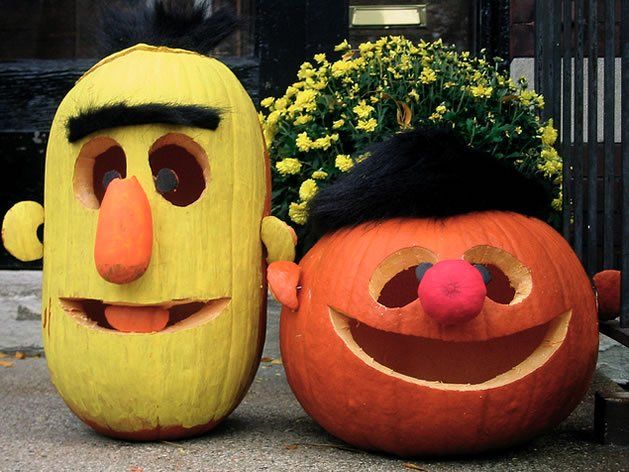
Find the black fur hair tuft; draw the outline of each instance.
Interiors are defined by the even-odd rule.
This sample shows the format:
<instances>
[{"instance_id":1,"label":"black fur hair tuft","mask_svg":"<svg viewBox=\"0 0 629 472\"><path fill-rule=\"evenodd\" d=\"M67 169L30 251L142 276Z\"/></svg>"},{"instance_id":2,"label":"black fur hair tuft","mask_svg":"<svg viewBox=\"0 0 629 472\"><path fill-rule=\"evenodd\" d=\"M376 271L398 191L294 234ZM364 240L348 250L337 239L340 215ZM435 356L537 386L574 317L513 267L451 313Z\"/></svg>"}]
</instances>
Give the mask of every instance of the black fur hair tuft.
<instances>
[{"instance_id":1,"label":"black fur hair tuft","mask_svg":"<svg viewBox=\"0 0 629 472\"><path fill-rule=\"evenodd\" d=\"M398 134L373 148L370 156L317 195L310 204L310 228L315 237L346 227L398 217L441 218L478 211L496 210L511 211L541 218L548 216L551 199L549 189L538 179L524 175L509 164L484 153L471 149L454 130L443 128L424 128Z\"/></svg>"},{"instance_id":2,"label":"black fur hair tuft","mask_svg":"<svg viewBox=\"0 0 629 472\"><path fill-rule=\"evenodd\" d=\"M106 2L101 14L102 21L98 36L98 41L104 54L109 54L140 43L146 43L150 45L185 49L203 54L207 54L240 26L240 22L230 9L221 9L208 16L208 1L180 0L157 0L153 2L135 1L123 6L120 2Z\"/></svg>"},{"instance_id":3,"label":"black fur hair tuft","mask_svg":"<svg viewBox=\"0 0 629 472\"><path fill-rule=\"evenodd\" d=\"M216 108L197 105L181 105L174 103L150 103L135 105L130 105L124 102L118 102L95 107L88 107L79 111L76 115L69 117L66 123L67 137L69 142L75 142L90 134L106 129L125 126L132 126L148 124L168 124L180 126L188 126L211 130L215 130L220 122L223 110Z\"/></svg>"}]
</instances>

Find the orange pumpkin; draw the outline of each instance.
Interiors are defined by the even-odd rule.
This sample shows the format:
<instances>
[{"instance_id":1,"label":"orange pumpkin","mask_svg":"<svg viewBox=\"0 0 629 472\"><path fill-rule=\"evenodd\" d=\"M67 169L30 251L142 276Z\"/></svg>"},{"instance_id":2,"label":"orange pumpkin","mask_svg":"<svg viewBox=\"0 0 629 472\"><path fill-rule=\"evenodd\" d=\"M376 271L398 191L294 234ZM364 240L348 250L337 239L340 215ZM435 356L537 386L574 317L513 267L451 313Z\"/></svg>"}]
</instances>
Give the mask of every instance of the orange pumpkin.
<instances>
[{"instance_id":1,"label":"orange pumpkin","mask_svg":"<svg viewBox=\"0 0 629 472\"><path fill-rule=\"evenodd\" d=\"M403 455L465 453L493 449L524 441L559 423L574 409L586 391L595 367L598 341L595 301L588 277L567 242L543 221L512 212L487 211L439 219L398 218L342 229L325 236L302 258L298 283L290 290L276 282L296 279L276 274L287 270L286 263L269 266L269 279L273 293L288 301L298 292L298 309L284 308L281 317L281 350L289 384L307 413L330 433L355 446ZM428 315L419 297L415 268L421 264L460 260L483 265L492 274L482 306L472 318L447 323Z\"/></svg>"}]
</instances>

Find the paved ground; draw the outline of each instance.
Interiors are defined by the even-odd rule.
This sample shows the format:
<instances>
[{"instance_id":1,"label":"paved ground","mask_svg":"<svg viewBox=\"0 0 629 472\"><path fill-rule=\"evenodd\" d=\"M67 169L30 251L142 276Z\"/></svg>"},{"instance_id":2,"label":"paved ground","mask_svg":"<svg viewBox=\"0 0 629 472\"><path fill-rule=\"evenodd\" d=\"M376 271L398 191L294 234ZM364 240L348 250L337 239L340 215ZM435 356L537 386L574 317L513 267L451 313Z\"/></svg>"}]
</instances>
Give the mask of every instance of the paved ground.
<instances>
[{"instance_id":1,"label":"paved ground","mask_svg":"<svg viewBox=\"0 0 629 472\"><path fill-rule=\"evenodd\" d=\"M44 358L30 358L19 360L5 358L0 360L13 362L13 367L0 367L0 471L146 471L231 471L286 470L349 471L361 470L378 471L401 470L456 471L629 471L629 447L603 446L593 441L591 427L593 411L591 394L569 419L554 431L526 445L502 453L470 458L401 460L397 458L352 450L328 435L309 419L291 394L281 364L263 363L249 393L241 405L218 429L203 437L179 442L131 443L113 440L95 434L72 415L55 392L49 381ZM265 350L265 357L277 359L277 308L274 304L270 312L268 341ZM609 387L606 380L599 376L595 388Z\"/></svg>"}]
</instances>

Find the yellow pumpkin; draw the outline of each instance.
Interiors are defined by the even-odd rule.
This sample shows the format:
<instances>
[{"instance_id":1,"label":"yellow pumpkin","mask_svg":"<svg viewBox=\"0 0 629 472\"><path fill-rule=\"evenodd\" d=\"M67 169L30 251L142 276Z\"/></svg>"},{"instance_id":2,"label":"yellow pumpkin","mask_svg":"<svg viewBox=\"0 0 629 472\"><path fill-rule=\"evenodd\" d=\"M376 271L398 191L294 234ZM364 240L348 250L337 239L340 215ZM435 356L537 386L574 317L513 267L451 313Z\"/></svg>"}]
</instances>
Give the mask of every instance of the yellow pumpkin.
<instances>
[{"instance_id":1,"label":"yellow pumpkin","mask_svg":"<svg viewBox=\"0 0 629 472\"><path fill-rule=\"evenodd\" d=\"M248 95L231 71L217 60L188 51L140 44L103 59L84 75L61 103L52 125L46 159L45 212L33 202L21 202L8 213L3 226L5 245L15 256L24 260L41 257L41 248L33 233L44 218L43 332L47 360L53 383L71 410L97 431L113 436L134 439L176 438L208 431L235 408L247 390L256 369L264 336L266 296L264 255L269 261L294 258L294 240L289 228L269 215L268 162L255 108ZM113 226L99 214L108 200L112 206L108 172L134 187L148 205L148 249L135 249L137 231L133 212L120 204L111 211L122 229L114 249L130 244L130 254L143 252L144 268L129 279L113 279L97 269L97 257L115 257L95 254L95 242L101 235L101 226ZM221 111L221 120L215 130L167 123L134 124L100 129L72 142L67 131L68 120L87 109L122 103L133 106L157 104L169 106L210 106ZM149 318L151 310L165 314L169 321L152 332L123 332L113 328L104 312L109 309L141 312ZM180 167L192 190L178 194L160 189L159 165L165 159Z\"/></svg>"}]
</instances>

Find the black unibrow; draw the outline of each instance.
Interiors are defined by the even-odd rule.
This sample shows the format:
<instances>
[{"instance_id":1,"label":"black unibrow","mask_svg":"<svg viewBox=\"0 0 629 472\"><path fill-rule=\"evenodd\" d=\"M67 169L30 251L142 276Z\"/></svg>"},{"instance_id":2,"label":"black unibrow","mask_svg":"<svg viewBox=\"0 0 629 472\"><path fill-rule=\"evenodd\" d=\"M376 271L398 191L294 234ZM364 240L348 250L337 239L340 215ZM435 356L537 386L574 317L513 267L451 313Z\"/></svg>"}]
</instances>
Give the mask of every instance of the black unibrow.
<instances>
[{"instance_id":1,"label":"black unibrow","mask_svg":"<svg viewBox=\"0 0 629 472\"><path fill-rule=\"evenodd\" d=\"M100 130L119 127L158 123L188 126L212 130L217 128L221 119L221 109L197 105L160 104L155 103L132 105L123 102L100 106L80 111L77 115L69 118L66 123L68 142L74 142L90 134Z\"/></svg>"}]
</instances>

